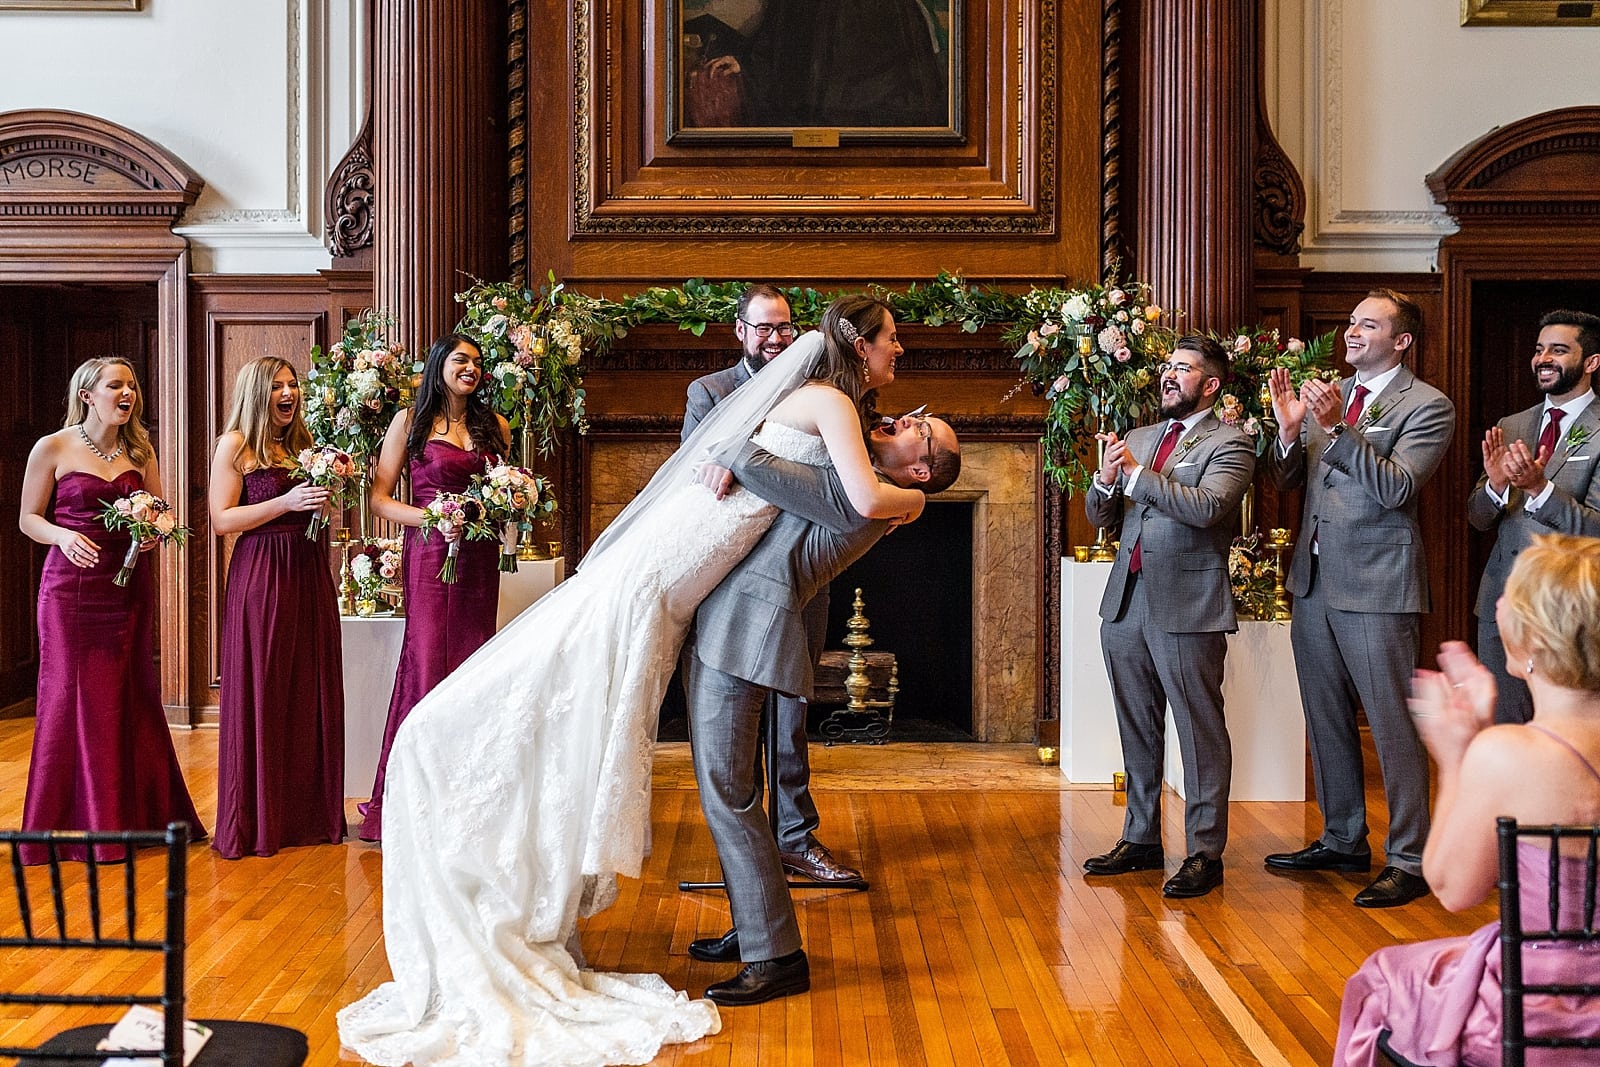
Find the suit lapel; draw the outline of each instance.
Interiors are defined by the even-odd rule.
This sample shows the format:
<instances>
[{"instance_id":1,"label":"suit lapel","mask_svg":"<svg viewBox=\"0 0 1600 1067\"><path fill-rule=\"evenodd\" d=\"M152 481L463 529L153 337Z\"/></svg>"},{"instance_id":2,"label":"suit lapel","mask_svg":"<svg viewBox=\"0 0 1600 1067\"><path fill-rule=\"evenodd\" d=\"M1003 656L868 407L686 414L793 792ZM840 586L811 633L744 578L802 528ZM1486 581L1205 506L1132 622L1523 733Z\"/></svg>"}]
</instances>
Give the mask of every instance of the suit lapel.
<instances>
[{"instance_id":1,"label":"suit lapel","mask_svg":"<svg viewBox=\"0 0 1600 1067\"><path fill-rule=\"evenodd\" d=\"M1600 397L1596 397L1584 410L1567 431L1558 437L1553 452L1545 467L1545 477L1551 480L1568 459L1582 450L1594 445L1596 432L1600 432ZM1534 419L1534 429L1530 432L1535 436L1542 428L1543 414L1542 407ZM1582 431L1582 439L1578 445L1569 445L1573 434ZM1536 440L1536 436L1529 438Z\"/></svg>"}]
</instances>

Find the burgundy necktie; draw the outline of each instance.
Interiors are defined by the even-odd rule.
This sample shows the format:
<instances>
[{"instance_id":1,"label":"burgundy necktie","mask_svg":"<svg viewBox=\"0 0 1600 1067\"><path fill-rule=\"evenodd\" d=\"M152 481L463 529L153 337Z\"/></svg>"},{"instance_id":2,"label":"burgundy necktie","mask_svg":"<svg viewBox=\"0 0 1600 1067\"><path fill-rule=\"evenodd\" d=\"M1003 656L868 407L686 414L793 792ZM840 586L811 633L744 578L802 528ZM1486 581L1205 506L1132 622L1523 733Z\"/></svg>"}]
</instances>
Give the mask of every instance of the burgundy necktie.
<instances>
[{"instance_id":1,"label":"burgundy necktie","mask_svg":"<svg viewBox=\"0 0 1600 1067\"><path fill-rule=\"evenodd\" d=\"M1549 417L1538 441L1538 451L1547 458L1554 454L1558 438L1560 421L1565 413L1562 408L1551 408L1548 413Z\"/></svg>"},{"instance_id":2,"label":"burgundy necktie","mask_svg":"<svg viewBox=\"0 0 1600 1067\"><path fill-rule=\"evenodd\" d=\"M1175 448L1183 426L1182 422L1174 420L1162 440L1150 465L1151 470L1159 473ZM1133 548L1129 563L1129 574L1138 574L1142 565L1142 544L1136 543Z\"/></svg>"},{"instance_id":3,"label":"burgundy necktie","mask_svg":"<svg viewBox=\"0 0 1600 1067\"><path fill-rule=\"evenodd\" d=\"M1370 392L1367 387L1357 384L1354 389L1351 403L1345 414L1344 421L1347 426L1354 427L1358 422L1364 410L1366 398Z\"/></svg>"}]
</instances>

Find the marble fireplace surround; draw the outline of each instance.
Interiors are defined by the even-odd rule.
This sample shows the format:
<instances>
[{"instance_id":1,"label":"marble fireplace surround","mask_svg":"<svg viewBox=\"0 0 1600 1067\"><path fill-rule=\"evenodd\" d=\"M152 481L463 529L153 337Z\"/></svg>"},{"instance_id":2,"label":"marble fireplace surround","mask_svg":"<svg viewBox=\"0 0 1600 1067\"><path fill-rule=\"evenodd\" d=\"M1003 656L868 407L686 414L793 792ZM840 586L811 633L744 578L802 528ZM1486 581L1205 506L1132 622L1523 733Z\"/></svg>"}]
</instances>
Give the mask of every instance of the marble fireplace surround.
<instances>
[{"instance_id":1,"label":"marble fireplace surround","mask_svg":"<svg viewBox=\"0 0 1600 1067\"><path fill-rule=\"evenodd\" d=\"M1048 525L1059 522L1059 503L1041 492L1037 404L1031 397L1004 399L1017 374L997 337L906 326L899 331L906 346L885 410L904 398L924 400L953 423L962 437L963 470L955 486L931 500L970 503L973 517L972 606L972 722L974 739L987 742L1033 742L1041 709L1051 708L1049 648L1055 639L1046 596ZM623 345L599 358L587 376L591 429L578 448L566 449L559 480L567 523L562 534L565 544L588 544L632 498L676 445L686 385L696 376L728 365L732 357L725 341L670 330L657 333L633 330Z\"/></svg>"}]
</instances>

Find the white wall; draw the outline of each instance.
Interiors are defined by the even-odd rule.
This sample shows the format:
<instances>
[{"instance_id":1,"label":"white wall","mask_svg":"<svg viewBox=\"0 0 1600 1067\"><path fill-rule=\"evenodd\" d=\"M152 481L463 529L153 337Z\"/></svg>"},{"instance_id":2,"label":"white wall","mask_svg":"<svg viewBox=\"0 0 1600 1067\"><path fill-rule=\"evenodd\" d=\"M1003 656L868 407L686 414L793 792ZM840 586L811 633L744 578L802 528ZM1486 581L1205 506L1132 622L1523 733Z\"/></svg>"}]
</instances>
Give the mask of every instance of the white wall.
<instances>
[{"instance_id":1,"label":"white wall","mask_svg":"<svg viewBox=\"0 0 1600 1067\"><path fill-rule=\"evenodd\" d=\"M1448 218L1433 201L1423 179L1455 152L1497 126L1560 107L1600 104L1600 28L1497 28L1460 26L1460 0L1267 0L1265 89L1269 113L1283 148L1298 166L1309 195L1302 263L1324 270L1434 270L1439 239L1454 229Z\"/></svg>"},{"instance_id":2,"label":"white wall","mask_svg":"<svg viewBox=\"0 0 1600 1067\"><path fill-rule=\"evenodd\" d=\"M7 61L0 65L0 110L55 108L84 112L117 122L159 143L185 161L206 182L202 195L175 228L191 240L193 272L306 273L327 267L331 259L322 245L324 181L358 131L364 94L358 0L146 0L140 12L0 12L0 38Z\"/></svg>"}]
</instances>

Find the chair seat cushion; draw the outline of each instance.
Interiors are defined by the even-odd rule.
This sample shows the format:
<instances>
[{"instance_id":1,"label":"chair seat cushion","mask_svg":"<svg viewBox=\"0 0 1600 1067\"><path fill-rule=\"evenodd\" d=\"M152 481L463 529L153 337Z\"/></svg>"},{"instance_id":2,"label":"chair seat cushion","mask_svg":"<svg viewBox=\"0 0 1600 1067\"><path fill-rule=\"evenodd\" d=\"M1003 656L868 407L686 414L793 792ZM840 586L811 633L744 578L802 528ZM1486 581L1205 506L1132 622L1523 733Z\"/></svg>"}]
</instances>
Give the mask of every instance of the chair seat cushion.
<instances>
[{"instance_id":1,"label":"chair seat cushion","mask_svg":"<svg viewBox=\"0 0 1600 1067\"><path fill-rule=\"evenodd\" d=\"M196 1021L212 1029L212 1036L193 1062L192 1067L302 1067L308 1054L308 1043L304 1034L291 1028L265 1023L224 1020L202 1019ZM39 1047L39 1053L92 1052L111 1029L111 1023L77 1027L61 1032ZM96 1061L52 1058L47 1055L41 1059L26 1058L20 1062L35 1067L79 1067ZM118 1054L107 1052L107 1059Z\"/></svg>"}]
</instances>

